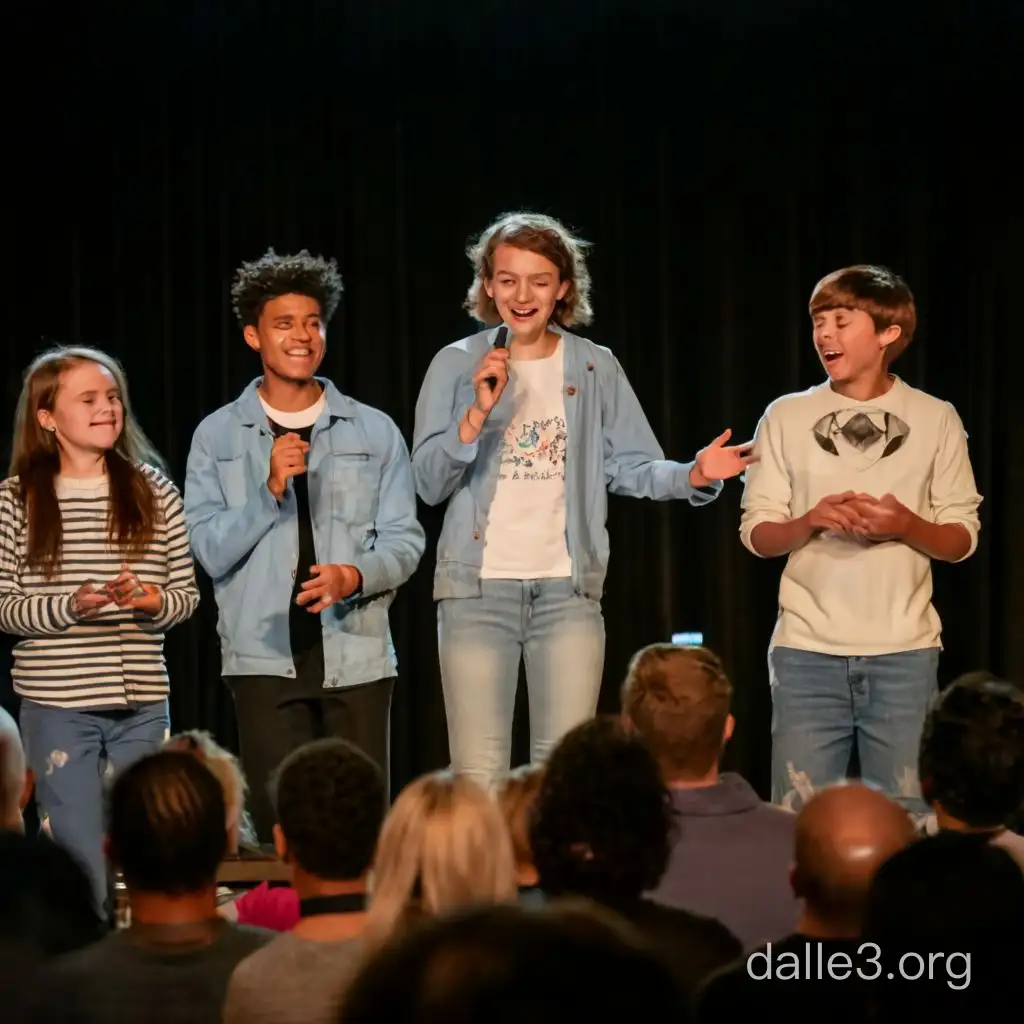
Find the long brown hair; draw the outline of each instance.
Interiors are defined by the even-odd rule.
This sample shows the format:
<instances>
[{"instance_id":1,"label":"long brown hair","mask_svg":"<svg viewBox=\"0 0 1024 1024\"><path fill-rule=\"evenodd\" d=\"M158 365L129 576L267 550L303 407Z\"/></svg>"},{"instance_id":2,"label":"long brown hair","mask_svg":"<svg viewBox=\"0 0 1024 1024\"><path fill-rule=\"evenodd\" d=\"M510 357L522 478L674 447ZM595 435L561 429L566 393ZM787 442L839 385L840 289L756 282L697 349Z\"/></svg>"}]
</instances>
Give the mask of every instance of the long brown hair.
<instances>
[{"instance_id":1,"label":"long brown hair","mask_svg":"<svg viewBox=\"0 0 1024 1024\"><path fill-rule=\"evenodd\" d=\"M10 474L18 477L21 502L25 507L28 525L26 563L51 578L57 571L62 552L63 540L62 521L54 483L61 464L56 438L39 424L38 410L52 411L63 373L83 362L94 362L112 374L123 407L123 428L112 449L104 453L110 491L108 519L108 537L127 554L137 555L152 541L160 514L153 489L140 467L145 463L163 469L162 460L131 413L125 373L117 361L101 351L85 347L57 347L38 356L27 369L16 412Z\"/></svg>"}]
</instances>

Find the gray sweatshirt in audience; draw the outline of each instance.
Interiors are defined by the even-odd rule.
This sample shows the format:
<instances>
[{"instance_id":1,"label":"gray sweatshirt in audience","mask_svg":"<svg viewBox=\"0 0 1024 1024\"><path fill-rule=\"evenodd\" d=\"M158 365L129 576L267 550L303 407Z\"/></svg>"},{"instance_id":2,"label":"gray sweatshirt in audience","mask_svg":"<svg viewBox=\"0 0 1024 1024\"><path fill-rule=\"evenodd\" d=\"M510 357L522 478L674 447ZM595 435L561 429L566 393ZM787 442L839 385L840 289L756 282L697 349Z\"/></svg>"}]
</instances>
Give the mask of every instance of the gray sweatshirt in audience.
<instances>
[{"instance_id":1,"label":"gray sweatshirt in audience","mask_svg":"<svg viewBox=\"0 0 1024 1024\"><path fill-rule=\"evenodd\" d=\"M795 815L761 801L750 785L738 774L724 772L715 785L697 788L675 788L671 792L678 815L678 833L668 868L658 888L650 895L655 901L718 919L738 937L747 950L794 932L802 908L789 887L789 869L793 855Z\"/></svg>"},{"instance_id":2,"label":"gray sweatshirt in audience","mask_svg":"<svg viewBox=\"0 0 1024 1024\"><path fill-rule=\"evenodd\" d=\"M315 941L284 932L237 966L230 983L224 1009L224 1024L335 1024L342 997L359 962L362 946L360 939L331 942Z\"/></svg>"},{"instance_id":3,"label":"gray sweatshirt in audience","mask_svg":"<svg viewBox=\"0 0 1024 1024\"><path fill-rule=\"evenodd\" d=\"M39 990L29 1009L28 1021L40 1024L219 1024L228 982L237 964L274 937L271 931L213 921L209 940L190 944L140 942L134 928L114 933L97 943L58 959L38 976Z\"/></svg>"}]
</instances>

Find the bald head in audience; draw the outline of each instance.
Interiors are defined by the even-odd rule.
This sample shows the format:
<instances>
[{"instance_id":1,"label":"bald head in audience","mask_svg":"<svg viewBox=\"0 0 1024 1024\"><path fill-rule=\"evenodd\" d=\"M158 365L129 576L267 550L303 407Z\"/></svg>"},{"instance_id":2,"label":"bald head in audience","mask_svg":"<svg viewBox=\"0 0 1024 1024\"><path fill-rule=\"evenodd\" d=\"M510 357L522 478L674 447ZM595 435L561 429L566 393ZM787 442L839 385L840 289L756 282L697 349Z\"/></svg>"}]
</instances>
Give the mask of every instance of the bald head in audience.
<instances>
[{"instance_id":1,"label":"bald head in audience","mask_svg":"<svg viewBox=\"0 0 1024 1024\"><path fill-rule=\"evenodd\" d=\"M0 707L0 830L24 831L22 813L31 795L32 789L32 777L26 766L25 755L19 731L15 722L8 712Z\"/></svg>"},{"instance_id":2,"label":"bald head in audience","mask_svg":"<svg viewBox=\"0 0 1024 1024\"><path fill-rule=\"evenodd\" d=\"M804 901L804 910L798 932L820 938L849 938L859 936L866 897L875 872L891 856L909 845L916 838L913 823L905 809L882 794L859 783L845 783L817 792L802 809L797 819L792 883L795 895Z\"/></svg>"}]
</instances>

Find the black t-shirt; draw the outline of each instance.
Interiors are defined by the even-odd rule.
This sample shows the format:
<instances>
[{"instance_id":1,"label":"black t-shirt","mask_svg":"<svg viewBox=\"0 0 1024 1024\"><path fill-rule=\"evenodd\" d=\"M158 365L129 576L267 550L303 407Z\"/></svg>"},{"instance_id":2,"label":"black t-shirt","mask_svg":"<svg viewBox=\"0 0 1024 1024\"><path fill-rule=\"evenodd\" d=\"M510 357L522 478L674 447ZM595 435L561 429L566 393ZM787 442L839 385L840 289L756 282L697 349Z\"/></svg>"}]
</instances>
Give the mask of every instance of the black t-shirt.
<instances>
[{"instance_id":1,"label":"black t-shirt","mask_svg":"<svg viewBox=\"0 0 1024 1024\"><path fill-rule=\"evenodd\" d=\"M818 1024L824 1020L834 1024L863 1022L870 987L861 974L871 974L874 968L867 959L872 952L857 953L861 939L817 939L799 934L792 934L744 956L734 964L710 977L699 993L696 1002L697 1024L719 1024L723 1021L776 1018L797 1023Z\"/></svg>"},{"instance_id":2,"label":"black t-shirt","mask_svg":"<svg viewBox=\"0 0 1024 1024\"><path fill-rule=\"evenodd\" d=\"M298 553L293 590L289 610L289 630L292 653L300 681L318 664L321 678L315 681L317 686L322 684L323 643L322 624L319 615L296 603L303 583L309 580L312 568L317 562L310 507L308 474L304 473L293 477L291 481L296 500L298 516ZM271 420L270 425L275 438L291 432L307 443L311 440L312 426L290 429Z\"/></svg>"},{"instance_id":3,"label":"black t-shirt","mask_svg":"<svg viewBox=\"0 0 1024 1024\"><path fill-rule=\"evenodd\" d=\"M606 905L633 926L634 930L657 952L672 971L684 992L692 995L703 981L715 971L734 961L742 952L742 945L735 935L718 920L675 908L663 906L647 899L640 899L626 903L618 902Z\"/></svg>"}]
</instances>

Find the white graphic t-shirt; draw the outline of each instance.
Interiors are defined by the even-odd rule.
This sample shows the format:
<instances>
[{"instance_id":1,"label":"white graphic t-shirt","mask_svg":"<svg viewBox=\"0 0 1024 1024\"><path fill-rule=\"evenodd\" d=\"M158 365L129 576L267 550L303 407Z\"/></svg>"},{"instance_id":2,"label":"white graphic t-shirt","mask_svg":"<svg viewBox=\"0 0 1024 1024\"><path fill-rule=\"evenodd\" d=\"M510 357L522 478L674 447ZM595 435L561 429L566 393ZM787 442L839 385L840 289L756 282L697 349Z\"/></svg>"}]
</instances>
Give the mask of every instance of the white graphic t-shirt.
<instances>
[{"instance_id":1,"label":"white graphic t-shirt","mask_svg":"<svg viewBox=\"0 0 1024 1024\"><path fill-rule=\"evenodd\" d=\"M571 563L566 538L565 471L567 439L564 394L563 342L560 338L553 354L543 359L510 361L510 388L514 411L500 446L500 470L486 531L481 576L485 578L518 579L561 578L571 576Z\"/></svg>"}]
</instances>

